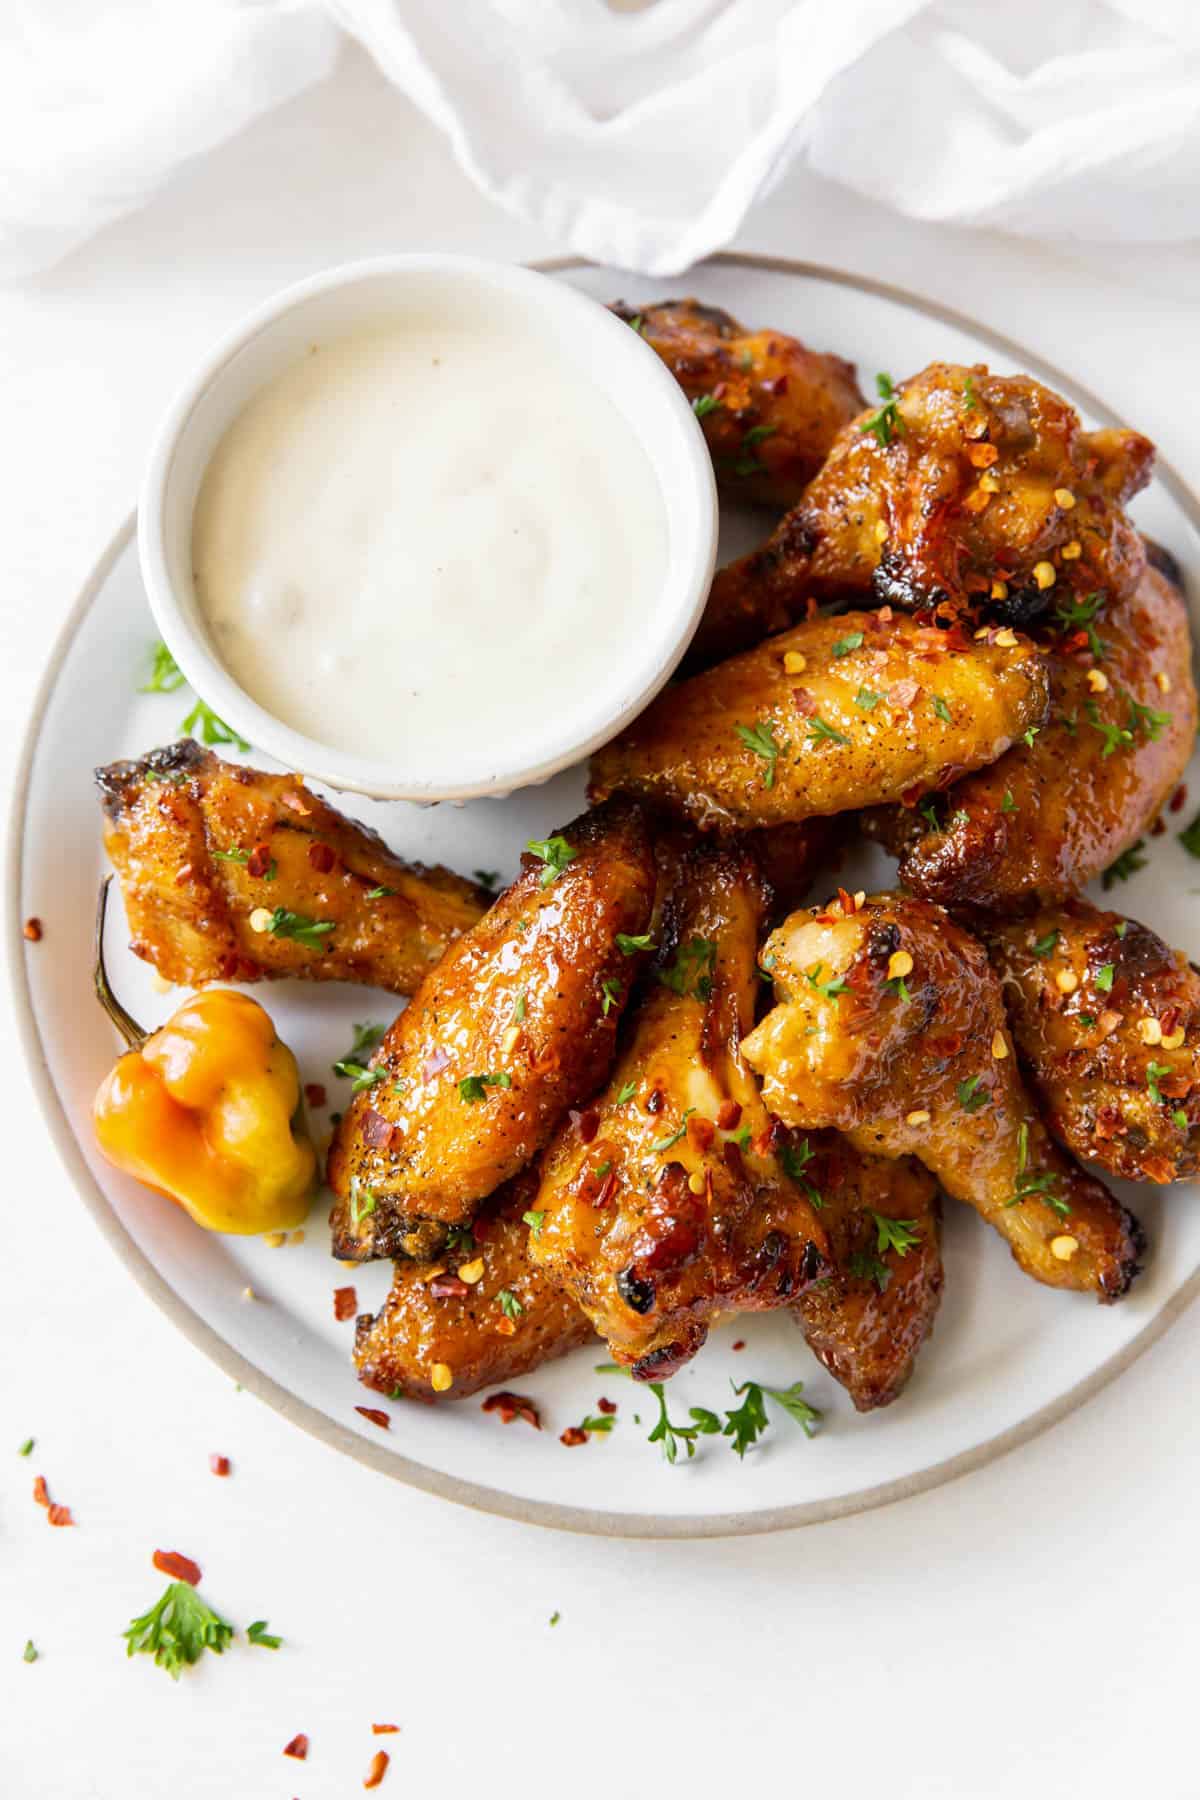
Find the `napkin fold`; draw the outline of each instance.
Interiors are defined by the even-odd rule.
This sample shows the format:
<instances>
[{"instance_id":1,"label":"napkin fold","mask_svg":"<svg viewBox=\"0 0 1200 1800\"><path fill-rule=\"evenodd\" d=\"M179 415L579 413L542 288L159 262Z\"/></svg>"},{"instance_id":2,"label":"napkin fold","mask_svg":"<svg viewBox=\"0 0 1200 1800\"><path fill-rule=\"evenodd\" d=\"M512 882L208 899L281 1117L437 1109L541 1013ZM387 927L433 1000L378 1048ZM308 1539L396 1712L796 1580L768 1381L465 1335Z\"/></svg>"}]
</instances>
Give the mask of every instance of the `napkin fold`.
<instances>
[{"instance_id":1,"label":"napkin fold","mask_svg":"<svg viewBox=\"0 0 1200 1800\"><path fill-rule=\"evenodd\" d=\"M734 237L752 204L800 162L912 216L1072 238L1161 241L1195 236L1200 157L1200 6L1193 0L1033 0L725 0L184 0L11 0L0 16L0 276L43 268L110 220L143 204L182 163L232 136L257 116L329 75L345 35L359 40L386 76L446 134L463 169L491 197L578 253L650 275L671 275ZM396 170L398 199L411 171Z\"/></svg>"}]
</instances>

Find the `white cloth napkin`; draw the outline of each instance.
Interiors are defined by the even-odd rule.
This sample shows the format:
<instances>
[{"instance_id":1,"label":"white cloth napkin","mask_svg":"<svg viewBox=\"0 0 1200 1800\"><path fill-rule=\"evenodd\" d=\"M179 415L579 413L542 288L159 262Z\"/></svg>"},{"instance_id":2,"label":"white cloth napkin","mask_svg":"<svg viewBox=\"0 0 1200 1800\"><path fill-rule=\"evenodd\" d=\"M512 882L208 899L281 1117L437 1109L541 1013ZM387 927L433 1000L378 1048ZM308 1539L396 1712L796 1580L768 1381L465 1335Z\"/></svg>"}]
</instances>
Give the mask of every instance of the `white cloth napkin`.
<instances>
[{"instance_id":1,"label":"white cloth napkin","mask_svg":"<svg viewBox=\"0 0 1200 1800\"><path fill-rule=\"evenodd\" d=\"M649 274L673 274L734 236L753 201L798 161L916 217L1068 237L1160 241L1195 236L1200 151L1200 3L1196 0L701 0L9 0L0 11L0 276L42 268L110 220L141 205L179 166L330 72L344 31L361 41L389 79L447 134L463 170L502 205L545 228L567 249ZM396 170L398 197L412 171Z\"/></svg>"}]
</instances>

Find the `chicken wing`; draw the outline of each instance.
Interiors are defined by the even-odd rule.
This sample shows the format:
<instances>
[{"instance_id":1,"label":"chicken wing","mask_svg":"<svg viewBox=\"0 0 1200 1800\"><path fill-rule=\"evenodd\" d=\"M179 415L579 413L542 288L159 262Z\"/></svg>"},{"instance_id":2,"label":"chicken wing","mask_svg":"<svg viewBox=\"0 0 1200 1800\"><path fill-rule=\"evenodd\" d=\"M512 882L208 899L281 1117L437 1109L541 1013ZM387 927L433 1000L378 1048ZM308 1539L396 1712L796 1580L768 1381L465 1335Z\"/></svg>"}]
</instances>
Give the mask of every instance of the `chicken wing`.
<instances>
[{"instance_id":1,"label":"chicken wing","mask_svg":"<svg viewBox=\"0 0 1200 1800\"><path fill-rule=\"evenodd\" d=\"M523 1221L537 1189L537 1172L524 1170L486 1203L470 1232L465 1233L433 1264L397 1261L391 1290L378 1314L358 1316L353 1357L362 1382L384 1393L432 1402L462 1398L494 1384L513 1380L594 1337L589 1321L527 1255L528 1227Z\"/></svg>"},{"instance_id":2,"label":"chicken wing","mask_svg":"<svg viewBox=\"0 0 1200 1800\"><path fill-rule=\"evenodd\" d=\"M169 981L190 986L288 976L362 983L400 994L410 994L449 945L475 924L490 901L484 890L443 868L406 864L394 856L373 831L346 818L291 775L279 776L224 762L189 737L132 762L118 762L95 771L105 816L105 845L121 880L134 951Z\"/></svg>"},{"instance_id":3,"label":"chicken wing","mask_svg":"<svg viewBox=\"0 0 1200 1800\"><path fill-rule=\"evenodd\" d=\"M858 1411L868 1411L894 1402L907 1383L920 1348L932 1330L943 1288L940 1203L934 1179L911 1157L896 1161L862 1154L837 1133L821 1132L801 1141L813 1151L805 1172L823 1200L819 1217L829 1237L832 1271L803 1292L794 1310L813 1353L849 1393Z\"/></svg>"},{"instance_id":4,"label":"chicken wing","mask_svg":"<svg viewBox=\"0 0 1200 1800\"><path fill-rule=\"evenodd\" d=\"M598 799L623 790L671 807L701 827L775 825L867 806L885 793L895 800L992 761L1046 716L1047 686L1041 659L1029 643L1008 630L991 642L968 642L959 634L920 626L908 615L885 610L809 620L758 648L663 692L630 728L592 758L591 794Z\"/></svg>"},{"instance_id":5,"label":"chicken wing","mask_svg":"<svg viewBox=\"0 0 1200 1800\"><path fill-rule=\"evenodd\" d=\"M524 857L520 876L477 925L450 949L388 1032L370 1062L372 1081L352 1102L335 1131L327 1177L338 1199L333 1212L334 1255L345 1258L432 1254L445 1238L445 1227L468 1222L480 1202L540 1151L566 1110L594 1093L611 1065L617 1027L644 954L633 941L645 934L655 897L656 867L645 823L636 808L621 803L587 814Z\"/></svg>"},{"instance_id":6,"label":"chicken wing","mask_svg":"<svg viewBox=\"0 0 1200 1800\"><path fill-rule=\"evenodd\" d=\"M1167 1183L1195 1175L1200 1164L1200 975L1148 927L1077 900L1016 922L988 921L980 927L1001 982L1018 1053L1039 1096L1049 1127L1072 1152L1127 1180Z\"/></svg>"},{"instance_id":7,"label":"chicken wing","mask_svg":"<svg viewBox=\"0 0 1200 1800\"><path fill-rule=\"evenodd\" d=\"M1150 479L1155 447L1133 431L1083 431L1075 408L1031 377L995 377L984 367L933 363L841 430L821 471L763 548L719 571L691 654L694 664L723 655L784 627L802 613L809 598L845 600L873 593L876 600L908 608L939 608L954 614L982 604L1000 623L1025 624L1052 600L1079 599L1099 588L1116 598L1134 589L1145 565L1145 550L1124 512L1125 503Z\"/></svg>"},{"instance_id":8,"label":"chicken wing","mask_svg":"<svg viewBox=\"0 0 1200 1800\"><path fill-rule=\"evenodd\" d=\"M1017 1074L999 985L982 946L957 927L939 907L901 895L884 895L868 899L860 909L837 900L820 912L798 912L771 936L763 956L780 1002L743 1044L746 1060L762 1077L765 1104L787 1124L802 1128L836 1127L861 1150L896 1157L913 1154L937 1177L946 1193L970 1204L1007 1239L1020 1267L1046 1285L1088 1291L1109 1302L1123 1295L1137 1272L1140 1228L1107 1190L1060 1153L1042 1124Z\"/></svg>"},{"instance_id":9,"label":"chicken wing","mask_svg":"<svg viewBox=\"0 0 1200 1800\"><path fill-rule=\"evenodd\" d=\"M620 301L610 309L637 328L681 384L701 421L721 487L728 497L783 509L794 505L824 460L837 433L864 406L853 365L834 355L814 353L793 337L770 331L749 332L726 311L686 298L636 309Z\"/></svg>"},{"instance_id":10,"label":"chicken wing","mask_svg":"<svg viewBox=\"0 0 1200 1800\"><path fill-rule=\"evenodd\" d=\"M1114 603L1099 595L1057 611L1054 620L1033 629L1044 648L1052 698L1046 726L989 767L968 776L935 801L867 820L867 828L901 856L900 878L913 892L953 907L973 906L1004 912L1059 901L1080 890L1144 832L1172 792L1191 754L1198 722L1187 617L1179 592L1153 568L1147 568L1135 592Z\"/></svg>"},{"instance_id":11,"label":"chicken wing","mask_svg":"<svg viewBox=\"0 0 1200 1800\"><path fill-rule=\"evenodd\" d=\"M604 1091L587 1110L561 1127L546 1153L535 1211L544 1216L530 1243L532 1257L587 1314L616 1357L643 1380L668 1376L699 1349L719 1312L785 1307L826 1269L826 1241L806 1181L803 1155L776 1146L776 1132L741 1056L740 1038L754 1020L757 945L767 897L752 860L728 850L684 849L664 915L664 941L649 991L636 1007L625 1046Z\"/></svg>"}]
</instances>

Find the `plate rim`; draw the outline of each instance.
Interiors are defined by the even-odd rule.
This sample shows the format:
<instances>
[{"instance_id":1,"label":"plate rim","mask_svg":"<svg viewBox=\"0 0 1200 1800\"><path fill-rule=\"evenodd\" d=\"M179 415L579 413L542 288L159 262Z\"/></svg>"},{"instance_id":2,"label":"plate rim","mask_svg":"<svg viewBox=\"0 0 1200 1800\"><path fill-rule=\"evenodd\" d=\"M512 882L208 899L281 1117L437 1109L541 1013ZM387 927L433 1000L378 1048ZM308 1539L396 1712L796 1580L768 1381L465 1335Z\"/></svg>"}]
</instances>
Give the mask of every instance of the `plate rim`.
<instances>
[{"instance_id":1,"label":"plate rim","mask_svg":"<svg viewBox=\"0 0 1200 1800\"><path fill-rule=\"evenodd\" d=\"M57 632L27 715L15 766L12 804L4 853L8 980L20 1045L51 1142L103 1238L143 1291L175 1327L220 1369L305 1433L396 1481L479 1512L584 1535L651 1540L688 1540L759 1535L842 1519L923 1494L973 1472L1032 1441L1094 1398L1161 1338L1200 1293L1200 1266L1179 1285L1137 1335L1065 1392L1007 1430L918 1471L847 1495L752 1512L637 1514L581 1507L519 1496L428 1467L367 1439L282 1386L232 1347L174 1290L120 1220L85 1160L51 1073L29 983L29 949L21 934L30 774L49 705L73 638L136 534L136 511L127 516L98 558ZM891 283L820 264L748 252L721 252L691 267L687 279L712 264L817 280L891 301L971 335L1077 400L1096 418L1110 426L1122 422L1088 387L1014 340L960 311ZM1159 460L1154 473L1200 536L1200 500L1170 464ZM537 260L527 266L550 275L598 265L578 255Z\"/></svg>"}]
</instances>

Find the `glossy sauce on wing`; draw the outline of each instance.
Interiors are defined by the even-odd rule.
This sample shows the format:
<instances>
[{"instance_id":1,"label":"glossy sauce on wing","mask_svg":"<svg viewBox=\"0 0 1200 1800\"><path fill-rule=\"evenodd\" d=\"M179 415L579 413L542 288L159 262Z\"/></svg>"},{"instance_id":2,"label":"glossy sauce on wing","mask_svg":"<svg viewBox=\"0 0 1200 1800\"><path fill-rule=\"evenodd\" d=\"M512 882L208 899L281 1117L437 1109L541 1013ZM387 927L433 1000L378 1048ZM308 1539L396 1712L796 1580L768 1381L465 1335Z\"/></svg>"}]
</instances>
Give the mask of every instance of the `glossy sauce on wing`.
<instances>
[{"instance_id":1,"label":"glossy sauce on wing","mask_svg":"<svg viewBox=\"0 0 1200 1800\"><path fill-rule=\"evenodd\" d=\"M618 693L624 643L643 626L667 567L665 512L655 473L632 428L605 393L521 318L464 302L453 316L409 318L320 344L257 391L218 444L199 491L192 536L197 596L220 658L252 698L294 730L345 752L385 758L403 741L421 747L421 766L463 762L463 743L496 747L505 762L537 756L543 716L529 701L533 677L552 670L554 711L569 718L607 684Z\"/></svg>"}]
</instances>

